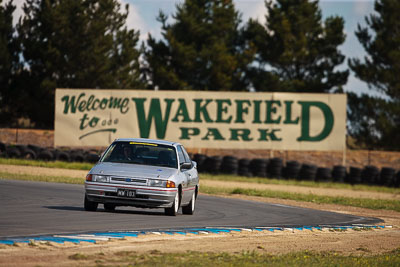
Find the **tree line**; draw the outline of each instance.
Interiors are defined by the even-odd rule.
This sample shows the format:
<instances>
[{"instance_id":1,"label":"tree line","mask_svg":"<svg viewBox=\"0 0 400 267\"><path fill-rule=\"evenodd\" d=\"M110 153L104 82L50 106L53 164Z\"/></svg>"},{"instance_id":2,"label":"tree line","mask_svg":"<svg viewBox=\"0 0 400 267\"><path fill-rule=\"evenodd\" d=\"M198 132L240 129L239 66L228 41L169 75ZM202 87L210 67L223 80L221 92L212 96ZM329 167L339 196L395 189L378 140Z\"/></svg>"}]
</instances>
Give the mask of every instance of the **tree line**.
<instances>
[{"instance_id":1,"label":"tree line","mask_svg":"<svg viewBox=\"0 0 400 267\"><path fill-rule=\"evenodd\" d=\"M36 128L53 128L54 118L54 98L55 88L141 89L176 90L309 92L318 93L342 93L351 69L357 77L366 82L371 92L378 92L385 97L348 93L348 134L360 148L400 150L400 40L400 0L375 0L375 13L365 16L366 27L359 25L355 34L367 53L364 59L352 58L346 59L339 47L345 42L344 19L339 16L332 16L323 20L318 1L304 0L266 0L265 24L251 18L245 22L231 0L187 0L177 4L171 20L161 10L157 18L160 23L162 38L158 40L150 34L144 42L139 42L139 30L127 29L128 5L122 7L118 0L26 0L23 6L23 15L14 27L13 20L15 6L11 0L4 2L0 0L0 123L4 127L18 126L18 119L27 118ZM341 67L346 62L349 69Z\"/></svg>"}]
</instances>

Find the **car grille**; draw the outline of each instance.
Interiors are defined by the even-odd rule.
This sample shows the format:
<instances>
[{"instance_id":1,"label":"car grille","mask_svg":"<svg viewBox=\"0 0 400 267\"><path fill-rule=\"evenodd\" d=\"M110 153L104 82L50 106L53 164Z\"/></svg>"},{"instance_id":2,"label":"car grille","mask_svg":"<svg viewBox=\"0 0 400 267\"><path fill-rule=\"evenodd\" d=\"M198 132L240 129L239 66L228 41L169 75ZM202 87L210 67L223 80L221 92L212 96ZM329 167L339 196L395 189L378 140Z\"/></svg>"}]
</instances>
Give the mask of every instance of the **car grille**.
<instances>
[{"instance_id":1,"label":"car grille","mask_svg":"<svg viewBox=\"0 0 400 267\"><path fill-rule=\"evenodd\" d=\"M147 179L130 178L128 177L111 177L111 181L117 183L131 183L145 185L147 184Z\"/></svg>"}]
</instances>

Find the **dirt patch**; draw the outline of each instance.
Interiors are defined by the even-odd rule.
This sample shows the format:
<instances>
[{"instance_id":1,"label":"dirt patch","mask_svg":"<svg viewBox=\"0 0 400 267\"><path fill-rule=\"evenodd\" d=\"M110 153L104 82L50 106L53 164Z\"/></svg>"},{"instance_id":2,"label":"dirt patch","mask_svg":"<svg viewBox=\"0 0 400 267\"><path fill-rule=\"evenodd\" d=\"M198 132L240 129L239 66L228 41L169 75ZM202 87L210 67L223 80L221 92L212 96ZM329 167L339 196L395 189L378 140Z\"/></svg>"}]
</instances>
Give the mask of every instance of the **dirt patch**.
<instances>
[{"instance_id":1,"label":"dirt patch","mask_svg":"<svg viewBox=\"0 0 400 267\"><path fill-rule=\"evenodd\" d=\"M237 198L249 200L323 210L368 217L376 217L384 220L384 225L392 225L392 228L359 231L351 230L343 232L317 231L277 231L247 232L220 234L176 236L162 235L146 235L128 239L95 244L84 244L77 245L70 243L62 245L51 243L37 244L33 245L21 244L14 246L0 245L0 266L72 266L95 265L98 258L115 258L127 251L139 253L150 253L155 250L169 253L189 251L210 252L226 252L230 253L246 251L257 251L261 253L278 254L301 251L332 252L342 255L369 255L385 253L400 247L400 212L384 210L374 210L329 204L322 204L267 198L234 195L222 197ZM20 166L1 165L0 168L5 172L10 172L77 177L85 177L87 171L81 171ZM208 181L202 181L202 185L238 187L243 184L239 183ZM326 194L335 193L355 197L354 193L360 193L360 191L331 189L323 189ZM320 192L321 188L312 188L289 186L290 190L300 193L310 193L312 189ZM389 197L383 193L369 192L363 192L367 194L376 194L375 197L385 199ZM280 186L283 191L288 186ZM390 196L395 200L399 196ZM257 189L263 185L256 184Z\"/></svg>"}]
</instances>

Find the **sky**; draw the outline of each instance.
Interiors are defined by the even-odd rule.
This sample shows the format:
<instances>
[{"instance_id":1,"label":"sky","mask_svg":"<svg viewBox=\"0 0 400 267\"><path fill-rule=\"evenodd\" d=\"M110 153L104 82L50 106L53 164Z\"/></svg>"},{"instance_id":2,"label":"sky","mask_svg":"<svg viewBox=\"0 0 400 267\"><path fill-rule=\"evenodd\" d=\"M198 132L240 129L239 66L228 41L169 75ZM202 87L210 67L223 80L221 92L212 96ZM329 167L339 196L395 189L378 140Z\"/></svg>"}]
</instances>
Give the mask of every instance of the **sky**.
<instances>
[{"instance_id":1,"label":"sky","mask_svg":"<svg viewBox=\"0 0 400 267\"><path fill-rule=\"evenodd\" d=\"M347 37L345 43L339 48L347 58L345 63L338 67L338 69L347 69L347 59L350 57L364 58L365 52L354 33L358 24L365 26L365 17L374 12L373 8L374 4L373 0L320 0L319 2L322 13L323 19L330 16L340 16L344 18L345 22L345 26L344 30ZM159 12L161 10L170 17L175 11L176 5L183 2L183 0L118 0L122 5L129 4L129 15L127 21L128 28L132 28L140 31L140 38L142 41L146 40L149 33L157 39L161 38L161 25L156 19ZM264 0L234 0L236 8L242 15L242 21L245 22L250 18L257 19L264 24L266 9L264 4ZM367 84L357 79L353 73L351 73L347 83L344 87L345 91L350 91L360 93L367 93L375 95L380 95L369 90ZM22 14L21 6L24 0L13 0L18 7L14 15L14 21L15 23Z\"/></svg>"}]
</instances>

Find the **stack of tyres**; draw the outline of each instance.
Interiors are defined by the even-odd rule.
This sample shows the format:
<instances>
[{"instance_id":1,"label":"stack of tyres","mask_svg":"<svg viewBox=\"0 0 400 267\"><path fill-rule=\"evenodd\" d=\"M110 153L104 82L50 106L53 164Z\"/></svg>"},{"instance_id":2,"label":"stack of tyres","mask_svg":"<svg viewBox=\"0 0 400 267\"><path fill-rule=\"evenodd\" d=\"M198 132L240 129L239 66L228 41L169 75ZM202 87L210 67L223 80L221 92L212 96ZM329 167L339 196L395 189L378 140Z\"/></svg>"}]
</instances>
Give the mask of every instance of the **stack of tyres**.
<instances>
[{"instance_id":1,"label":"stack of tyres","mask_svg":"<svg viewBox=\"0 0 400 267\"><path fill-rule=\"evenodd\" d=\"M7 157L6 150L6 145L4 143L0 142L0 157Z\"/></svg>"},{"instance_id":2,"label":"stack of tyres","mask_svg":"<svg viewBox=\"0 0 400 267\"><path fill-rule=\"evenodd\" d=\"M100 158L98 154L94 152L90 152L86 154L85 157L85 162L94 163L98 162L99 158Z\"/></svg>"},{"instance_id":3,"label":"stack of tyres","mask_svg":"<svg viewBox=\"0 0 400 267\"><path fill-rule=\"evenodd\" d=\"M365 167L364 168L361 173L361 180L363 184L367 184L372 185L377 184L379 180L379 170L377 167L370 165Z\"/></svg>"},{"instance_id":4,"label":"stack of tyres","mask_svg":"<svg viewBox=\"0 0 400 267\"><path fill-rule=\"evenodd\" d=\"M69 151L57 150L56 149L55 154L56 160L60 161L69 162L71 161L71 158L69 153L67 152Z\"/></svg>"},{"instance_id":5,"label":"stack of tyres","mask_svg":"<svg viewBox=\"0 0 400 267\"><path fill-rule=\"evenodd\" d=\"M70 155L71 161L76 162L84 162L85 158L83 151L84 150L76 149L78 150L74 150L70 152Z\"/></svg>"},{"instance_id":6,"label":"stack of tyres","mask_svg":"<svg viewBox=\"0 0 400 267\"><path fill-rule=\"evenodd\" d=\"M207 156L203 154L196 154L193 156L193 160L197 163L197 168L199 172L205 172L205 168L204 164L207 158Z\"/></svg>"},{"instance_id":7,"label":"stack of tyres","mask_svg":"<svg viewBox=\"0 0 400 267\"><path fill-rule=\"evenodd\" d=\"M314 181L316 176L317 166L312 164L303 164L300 170L298 178L299 180L303 180Z\"/></svg>"},{"instance_id":8,"label":"stack of tyres","mask_svg":"<svg viewBox=\"0 0 400 267\"><path fill-rule=\"evenodd\" d=\"M318 169L317 167L316 177L316 181L321 182L331 182L332 180L332 170L330 168L320 167Z\"/></svg>"},{"instance_id":9,"label":"stack of tyres","mask_svg":"<svg viewBox=\"0 0 400 267\"><path fill-rule=\"evenodd\" d=\"M19 158L26 159L35 159L37 158L37 154L31 149L28 146L24 145L16 145L15 147L20 151L20 155Z\"/></svg>"},{"instance_id":10,"label":"stack of tyres","mask_svg":"<svg viewBox=\"0 0 400 267\"><path fill-rule=\"evenodd\" d=\"M286 165L282 170L282 174L284 178L289 179L293 179L297 178L301 167L301 164L297 161L287 161Z\"/></svg>"},{"instance_id":11,"label":"stack of tyres","mask_svg":"<svg viewBox=\"0 0 400 267\"><path fill-rule=\"evenodd\" d=\"M394 186L395 182L395 169L387 167L383 167L381 170L380 175L380 180L379 184L381 185L390 186Z\"/></svg>"},{"instance_id":12,"label":"stack of tyres","mask_svg":"<svg viewBox=\"0 0 400 267\"><path fill-rule=\"evenodd\" d=\"M250 162L250 160L246 158L243 158L238 161L238 174L242 176L251 177L252 175L249 168L251 160Z\"/></svg>"},{"instance_id":13,"label":"stack of tyres","mask_svg":"<svg viewBox=\"0 0 400 267\"><path fill-rule=\"evenodd\" d=\"M360 168L356 167L350 167L349 172L346 178L346 182L352 184L360 184L362 180L361 179L361 174L362 170Z\"/></svg>"},{"instance_id":14,"label":"stack of tyres","mask_svg":"<svg viewBox=\"0 0 400 267\"><path fill-rule=\"evenodd\" d=\"M256 159L252 159L250 162L250 170L253 175L253 176L262 177L266 177L267 175L267 171L268 159L263 159L260 158Z\"/></svg>"},{"instance_id":15,"label":"stack of tyres","mask_svg":"<svg viewBox=\"0 0 400 267\"><path fill-rule=\"evenodd\" d=\"M37 156L38 158L38 159L46 161L50 161L55 159L54 152L47 149L42 149Z\"/></svg>"},{"instance_id":16,"label":"stack of tyres","mask_svg":"<svg viewBox=\"0 0 400 267\"><path fill-rule=\"evenodd\" d=\"M12 158L19 158L21 157L21 153L19 149L17 147L13 146L7 146L6 149L6 153L7 157Z\"/></svg>"},{"instance_id":17,"label":"stack of tyres","mask_svg":"<svg viewBox=\"0 0 400 267\"><path fill-rule=\"evenodd\" d=\"M345 182L346 176L346 168L344 166L340 165L336 165L333 167L332 174L332 178L334 182L341 182L341 183Z\"/></svg>"},{"instance_id":18,"label":"stack of tyres","mask_svg":"<svg viewBox=\"0 0 400 267\"><path fill-rule=\"evenodd\" d=\"M281 158L272 158L269 163L268 165L267 172L268 177L275 178L280 178L282 173L283 161Z\"/></svg>"},{"instance_id":19,"label":"stack of tyres","mask_svg":"<svg viewBox=\"0 0 400 267\"><path fill-rule=\"evenodd\" d=\"M237 175L238 171L238 160L236 157L230 156L224 156L222 160L221 167L221 172L227 174Z\"/></svg>"},{"instance_id":20,"label":"stack of tyres","mask_svg":"<svg viewBox=\"0 0 400 267\"><path fill-rule=\"evenodd\" d=\"M400 188L400 170L399 170L396 175L395 183L394 186L398 188L399 186Z\"/></svg>"},{"instance_id":21,"label":"stack of tyres","mask_svg":"<svg viewBox=\"0 0 400 267\"><path fill-rule=\"evenodd\" d=\"M209 157L205 160L204 165L205 172L216 174L220 172L221 162L222 164L222 158L219 156L211 156L213 157Z\"/></svg>"}]
</instances>

